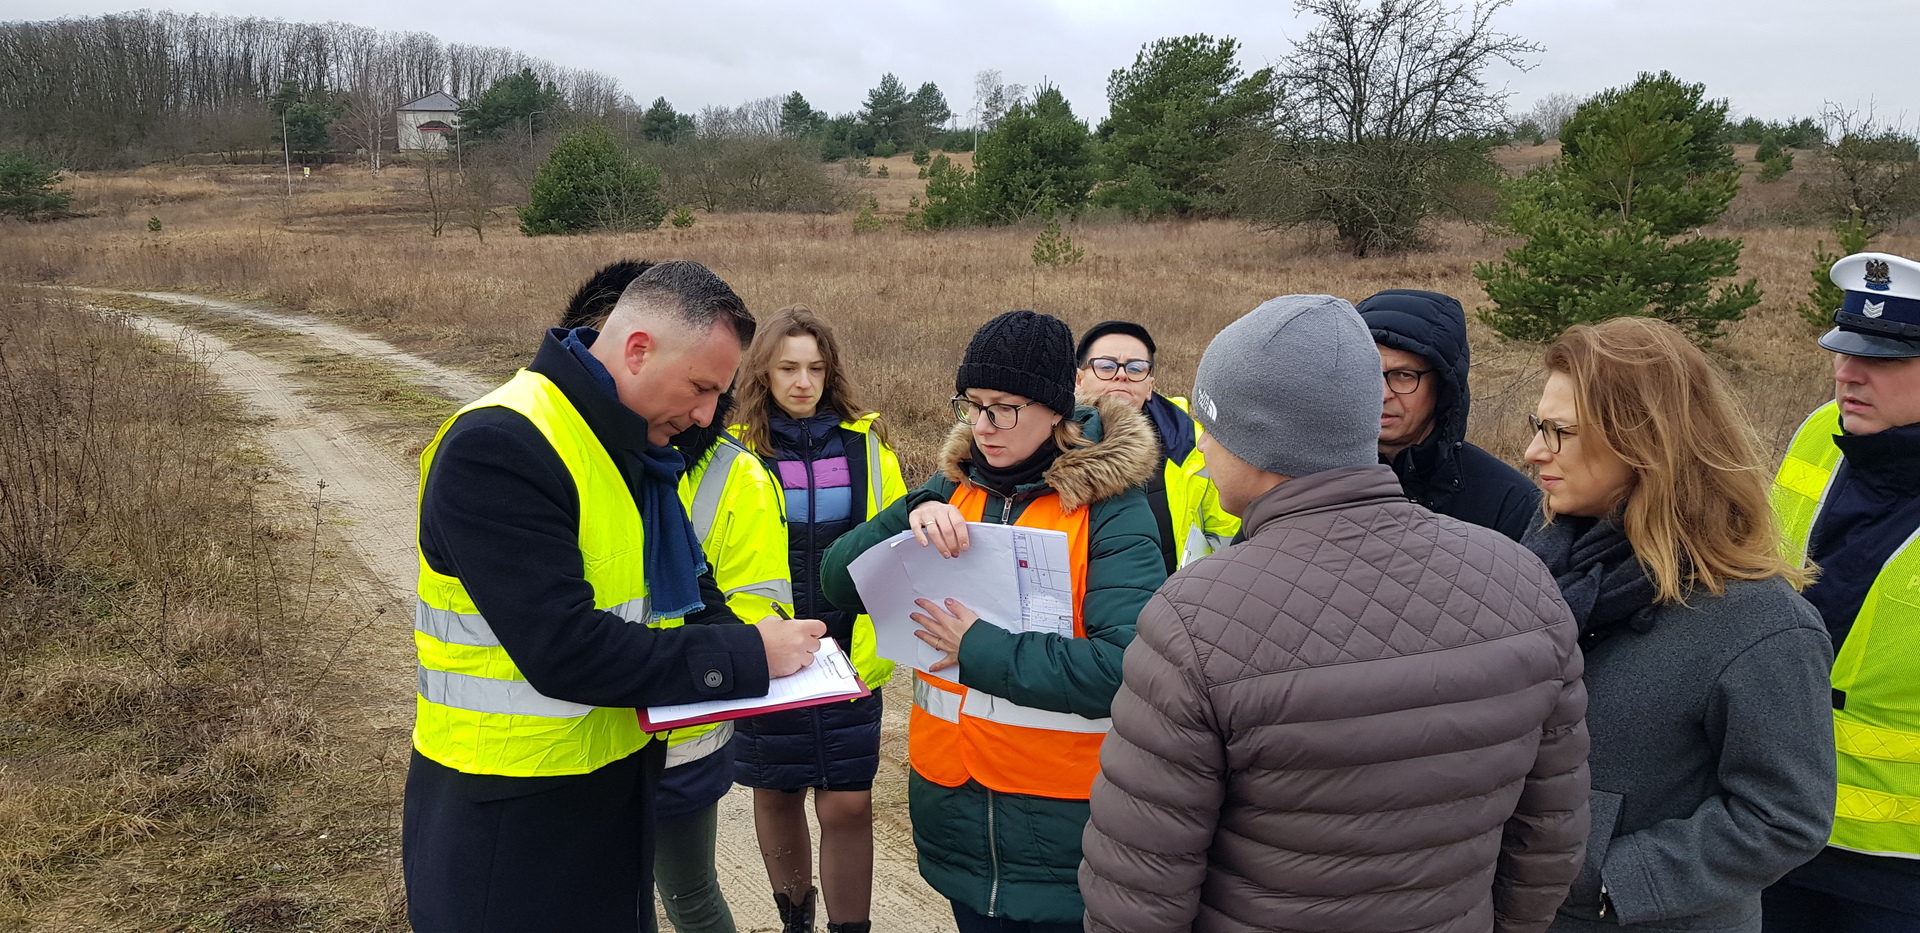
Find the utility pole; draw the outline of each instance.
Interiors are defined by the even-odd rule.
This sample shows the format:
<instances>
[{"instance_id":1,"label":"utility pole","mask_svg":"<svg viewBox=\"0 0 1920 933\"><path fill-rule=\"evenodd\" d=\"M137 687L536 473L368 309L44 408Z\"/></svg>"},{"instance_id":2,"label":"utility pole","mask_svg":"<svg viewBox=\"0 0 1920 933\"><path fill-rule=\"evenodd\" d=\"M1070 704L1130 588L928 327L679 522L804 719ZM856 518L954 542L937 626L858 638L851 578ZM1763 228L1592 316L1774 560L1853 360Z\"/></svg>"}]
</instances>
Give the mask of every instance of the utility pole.
<instances>
[{"instance_id":1,"label":"utility pole","mask_svg":"<svg viewBox=\"0 0 1920 933\"><path fill-rule=\"evenodd\" d=\"M283 127L283 159L285 168L286 190L290 206L293 193L291 181L290 154L290 142L288 134L288 123L285 109L283 109L282 119Z\"/></svg>"}]
</instances>

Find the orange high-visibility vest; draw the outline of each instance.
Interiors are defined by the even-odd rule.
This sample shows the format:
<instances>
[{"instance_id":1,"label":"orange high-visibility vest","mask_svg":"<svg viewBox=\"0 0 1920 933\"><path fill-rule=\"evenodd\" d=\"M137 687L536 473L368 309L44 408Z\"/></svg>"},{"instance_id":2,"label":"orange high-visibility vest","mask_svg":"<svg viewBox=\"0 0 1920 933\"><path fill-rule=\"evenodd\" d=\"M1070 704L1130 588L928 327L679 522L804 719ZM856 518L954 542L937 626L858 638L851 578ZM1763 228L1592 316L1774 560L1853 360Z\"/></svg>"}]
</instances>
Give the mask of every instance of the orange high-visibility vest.
<instances>
[{"instance_id":1,"label":"orange high-visibility vest","mask_svg":"<svg viewBox=\"0 0 1920 933\"><path fill-rule=\"evenodd\" d=\"M915 671L914 704L910 715L909 748L911 766L924 778L942 786L957 787L972 779L994 791L1062 799L1087 799L1099 769L1099 751L1112 721L1028 707L923 671ZM1074 638L1086 638L1083 614L1089 551L1089 510L1085 505L1071 512L1061 512L1058 494L1050 493L1029 504L1014 525L1066 532L1071 566ZM981 521L989 494L982 487L963 482L949 499L969 521Z\"/></svg>"}]
</instances>

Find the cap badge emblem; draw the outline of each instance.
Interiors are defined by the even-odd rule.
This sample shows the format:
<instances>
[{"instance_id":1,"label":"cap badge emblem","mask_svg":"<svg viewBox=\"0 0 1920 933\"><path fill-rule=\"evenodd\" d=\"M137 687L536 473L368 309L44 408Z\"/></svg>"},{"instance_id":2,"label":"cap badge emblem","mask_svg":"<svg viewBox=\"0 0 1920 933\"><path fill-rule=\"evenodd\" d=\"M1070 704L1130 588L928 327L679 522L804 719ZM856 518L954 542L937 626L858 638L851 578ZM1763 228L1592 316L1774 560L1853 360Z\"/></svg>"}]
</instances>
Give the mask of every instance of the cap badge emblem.
<instances>
[{"instance_id":1,"label":"cap badge emblem","mask_svg":"<svg viewBox=\"0 0 1920 933\"><path fill-rule=\"evenodd\" d=\"M1209 421L1216 421L1218 417L1217 413L1217 409L1214 402L1205 390L1201 390L1197 395L1197 401L1206 414Z\"/></svg>"},{"instance_id":2,"label":"cap badge emblem","mask_svg":"<svg viewBox=\"0 0 1920 933\"><path fill-rule=\"evenodd\" d=\"M1869 318L1879 318L1883 315L1885 307L1885 302L1863 301L1862 314Z\"/></svg>"},{"instance_id":3,"label":"cap badge emblem","mask_svg":"<svg viewBox=\"0 0 1920 933\"><path fill-rule=\"evenodd\" d=\"M1889 265L1885 260L1871 259L1865 262L1865 284L1868 289L1879 291L1890 290L1891 282Z\"/></svg>"}]
</instances>

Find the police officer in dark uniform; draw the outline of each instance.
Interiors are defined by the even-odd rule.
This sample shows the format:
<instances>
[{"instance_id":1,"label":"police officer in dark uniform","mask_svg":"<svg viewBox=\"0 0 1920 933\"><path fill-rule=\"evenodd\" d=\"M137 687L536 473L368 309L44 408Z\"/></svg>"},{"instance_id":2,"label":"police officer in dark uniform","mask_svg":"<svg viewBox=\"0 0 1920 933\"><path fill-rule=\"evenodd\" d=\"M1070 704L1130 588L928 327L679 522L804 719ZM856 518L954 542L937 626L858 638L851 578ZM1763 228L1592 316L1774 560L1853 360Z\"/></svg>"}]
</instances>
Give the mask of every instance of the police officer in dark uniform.
<instances>
[{"instance_id":1,"label":"police officer in dark uniform","mask_svg":"<svg viewBox=\"0 0 1920 933\"><path fill-rule=\"evenodd\" d=\"M1884 253L1860 253L1836 262L1830 276L1847 294L1820 346L1834 352L1835 400L1813 413L1799 430L1778 472L1772 496L1789 547L1819 568L1821 576L1803 595L1819 610L1834 641L1833 696L1838 787L1835 820L1828 849L1765 891L1763 921L1766 933L1920 933L1920 263Z\"/></svg>"}]
</instances>

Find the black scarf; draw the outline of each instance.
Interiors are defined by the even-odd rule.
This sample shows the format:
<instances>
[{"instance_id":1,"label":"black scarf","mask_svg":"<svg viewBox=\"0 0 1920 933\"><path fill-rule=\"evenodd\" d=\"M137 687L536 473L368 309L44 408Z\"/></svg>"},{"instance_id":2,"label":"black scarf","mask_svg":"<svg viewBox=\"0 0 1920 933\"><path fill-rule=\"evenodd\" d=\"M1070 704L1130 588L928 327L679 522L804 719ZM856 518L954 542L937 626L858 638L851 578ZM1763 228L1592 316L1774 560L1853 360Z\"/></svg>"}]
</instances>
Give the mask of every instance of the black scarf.
<instances>
[{"instance_id":1,"label":"black scarf","mask_svg":"<svg viewBox=\"0 0 1920 933\"><path fill-rule=\"evenodd\" d=\"M970 457L963 466L979 479L981 485L1005 498L1011 498L1020 487L1040 482L1061 452L1050 438L1024 460L1006 467L996 467L991 465L975 444L970 443Z\"/></svg>"},{"instance_id":2,"label":"black scarf","mask_svg":"<svg viewBox=\"0 0 1920 933\"><path fill-rule=\"evenodd\" d=\"M1561 516L1552 523L1529 532L1523 543L1541 559L1554 577L1580 629L1580 644L1584 650L1617 633L1623 624L1641 633L1653 626L1653 601L1658 592L1637 560L1622 526L1614 519L1573 518Z\"/></svg>"}]
</instances>

